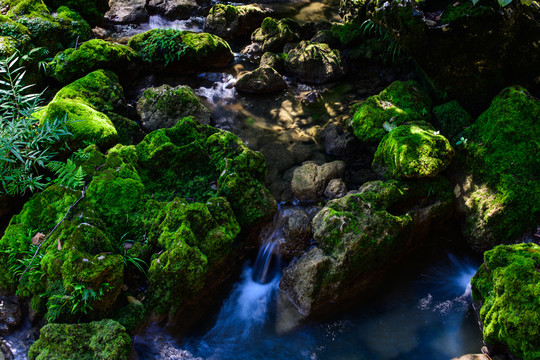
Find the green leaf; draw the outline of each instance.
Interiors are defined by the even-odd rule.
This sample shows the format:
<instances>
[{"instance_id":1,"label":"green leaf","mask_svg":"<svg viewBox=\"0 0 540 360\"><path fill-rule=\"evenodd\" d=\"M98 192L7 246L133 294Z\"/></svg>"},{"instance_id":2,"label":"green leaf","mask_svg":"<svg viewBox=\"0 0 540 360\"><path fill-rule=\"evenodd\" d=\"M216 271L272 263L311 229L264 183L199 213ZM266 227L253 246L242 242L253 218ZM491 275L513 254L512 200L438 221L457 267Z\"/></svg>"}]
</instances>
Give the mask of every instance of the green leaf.
<instances>
[{"instance_id":1,"label":"green leaf","mask_svg":"<svg viewBox=\"0 0 540 360\"><path fill-rule=\"evenodd\" d=\"M502 7L504 7L508 5L513 1L511 0L498 0L499 5Z\"/></svg>"}]
</instances>

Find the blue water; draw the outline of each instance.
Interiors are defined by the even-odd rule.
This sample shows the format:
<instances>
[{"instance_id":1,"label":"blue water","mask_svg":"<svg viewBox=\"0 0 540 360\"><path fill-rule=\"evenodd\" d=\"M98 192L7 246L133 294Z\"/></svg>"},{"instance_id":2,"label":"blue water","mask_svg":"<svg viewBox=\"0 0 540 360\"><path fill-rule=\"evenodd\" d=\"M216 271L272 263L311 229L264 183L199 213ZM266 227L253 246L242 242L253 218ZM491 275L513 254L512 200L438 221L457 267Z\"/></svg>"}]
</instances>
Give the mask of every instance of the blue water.
<instances>
[{"instance_id":1,"label":"blue water","mask_svg":"<svg viewBox=\"0 0 540 360\"><path fill-rule=\"evenodd\" d=\"M254 279L252 266L247 263L241 276L220 309L215 322L204 332L182 338L175 336L174 330L153 326L135 338L135 349L140 359L251 359L384 360L412 360L417 359L446 360L469 353L478 353L482 345L481 335L472 309L469 282L479 264L464 255L452 255L440 250L426 265L414 258L396 270L396 275L388 277L393 281L372 295L370 299L353 302L344 308L336 306L336 313L321 321L303 321L292 330L284 332L279 329L289 328L291 320L279 308L277 299L278 295L279 271L266 275L266 283L261 283Z\"/></svg>"}]
</instances>

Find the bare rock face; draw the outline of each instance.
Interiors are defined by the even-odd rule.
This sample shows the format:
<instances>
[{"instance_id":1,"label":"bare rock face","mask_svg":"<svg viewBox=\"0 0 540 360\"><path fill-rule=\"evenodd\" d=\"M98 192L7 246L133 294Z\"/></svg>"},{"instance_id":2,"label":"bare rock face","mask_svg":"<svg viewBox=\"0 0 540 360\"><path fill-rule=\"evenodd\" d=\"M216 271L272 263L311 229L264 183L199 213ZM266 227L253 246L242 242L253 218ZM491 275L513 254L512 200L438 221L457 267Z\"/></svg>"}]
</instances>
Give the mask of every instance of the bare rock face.
<instances>
[{"instance_id":1,"label":"bare rock face","mask_svg":"<svg viewBox=\"0 0 540 360\"><path fill-rule=\"evenodd\" d=\"M145 7L147 2L144 0L110 0L109 4L110 8L105 14L105 20L117 24L140 23L147 20L149 16L147 11Z\"/></svg>"},{"instance_id":2,"label":"bare rock face","mask_svg":"<svg viewBox=\"0 0 540 360\"><path fill-rule=\"evenodd\" d=\"M240 76L235 86L237 90L250 93L268 93L281 91L287 88L287 84L276 70L271 67L263 65L255 70L246 73Z\"/></svg>"},{"instance_id":3,"label":"bare rock face","mask_svg":"<svg viewBox=\"0 0 540 360\"><path fill-rule=\"evenodd\" d=\"M262 7L256 4L235 6L231 5L217 4L211 8L204 27L204 31L214 34L223 38L229 38L246 34L251 32L260 26L265 17L271 15L271 10Z\"/></svg>"},{"instance_id":4,"label":"bare rock face","mask_svg":"<svg viewBox=\"0 0 540 360\"><path fill-rule=\"evenodd\" d=\"M320 166L311 162L304 163L301 167L295 169L291 183L292 190L294 195L298 200L305 201L314 201L322 196L330 180L340 178L343 176L345 169L345 163L341 161L334 161Z\"/></svg>"},{"instance_id":5,"label":"bare rock face","mask_svg":"<svg viewBox=\"0 0 540 360\"><path fill-rule=\"evenodd\" d=\"M343 180L339 179L332 179L328 184L324 192L325 197L329 199L336 199L345 196L347 193L347 188Z\"/></svg>"},{"instance_id":6,"label":"bare rock face","mask_svg":"<svg viewBox=\"0 0 540 360\"><path fill-rule=\"evenodd\" d=\"M187 19L193 14L200 8L198 3L194 0L149 0L148 5L148 10L152 13L156 13L162 15L167 18L172 20L183 19Z\"/></svg>"}]
</instances>

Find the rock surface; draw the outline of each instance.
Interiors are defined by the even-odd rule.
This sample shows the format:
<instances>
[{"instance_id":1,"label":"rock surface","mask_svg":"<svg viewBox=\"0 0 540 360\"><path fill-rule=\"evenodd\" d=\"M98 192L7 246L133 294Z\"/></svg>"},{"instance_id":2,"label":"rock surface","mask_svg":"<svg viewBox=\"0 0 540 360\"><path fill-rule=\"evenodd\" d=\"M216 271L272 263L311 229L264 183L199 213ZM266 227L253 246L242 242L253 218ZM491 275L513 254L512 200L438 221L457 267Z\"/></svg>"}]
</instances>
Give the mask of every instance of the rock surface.
<instances>
[{"instance_id":1,"label":"rock surface","mask_svg":"<svg viewBox=\"0 0 540 360\"><path fill-rule=\"evenodd\" d=\"M288 52L285 62L285 71L290 74L296 77L301 81L312 83L320 84L342 78L345 74L345 63L340 50L333 50L326 44L318 43L314 43L307 41L301 41L298 45Z\"/></svg>"},{"instance_id":2,"label":"rock surface","mask_svg":"<svg viewBox=\"0 0 540 360\"><path fill-rule=\"evenodd\" d=\"M299 168L295 169L291 183L292 190L294 195L298 200L305 201L315 201L322 196L330 180L340 178L343 176L345 169L345 164L341 161L333 161L335 162L326 163L320 166L312 162L305 163Z\"/></svg>"},{"instance_id":3,"label":"rock surface","mask_svg":"<svg viewBox=\"0 0 540 360\"><path fill-rule=\"evenodd\" d=\"M200 8L199 4L194 0L148 0L148 10L152 13L160 14L171 20L187 19Z\"/></svg>"},{"instance_id":4,"label":"rock surface","mask_svg":"<svg viewBox=\"0 0 540 360\"><path fill-rule=\"evenodd\" d=\"M0 297L0 335L5 335L9 333L21 324L22 320L22 311L20 303L16 297Z\"/></svg>"},{"instance_id":5,"label":"rock surface","mask_svg":"<svg viewBox=\"0 0 540 360\"><path fill-rule=\"evenodd\" d=\"M235 6L222 4L215 4L210 10L204 26L204 31L211 33L224 38L230 38L243 35L251 32L260 26L264 18L268 16L270 11L256 4Z\"/></svg>"},{"instance_id":6,"label":"rock surface","mask_svg":"<svg viewBox=\"0 0 540 360\"><path fill-rule=\"evenodd\" d=\"M286 20L278 20L268 17L263 20L260 28L256 29L251 36L252 41L259 44L261 52L273 52L278 53L283 51L284 46L288 43L292 43L298 41L299 39L298 35L292 31Z\"/></svg>"},{"instance_id":7,"label":"rock surface","mask_svg":"<svg viewBox=\"0 0 540 360\"><path fill-rule=\"evenodd\" d=\"M235 85L236 89L240 91L259 94L277 92L287 88L287 84L276 70L268 66L264 65L254 70L240 75Z\"/></svg>"},{"instance_id":8,"label":"rock surface","mask_svg":"<svg viewBox=\"0 0 540 360\"><path fill-rule=\"evenodd\" d=\"M109 5L110 9L106 12L104 17L108 21L112 23L119 24L142 23L148 19L149 15L146 9L146 0L110 0Z\"/></svg>"}]
</instances>

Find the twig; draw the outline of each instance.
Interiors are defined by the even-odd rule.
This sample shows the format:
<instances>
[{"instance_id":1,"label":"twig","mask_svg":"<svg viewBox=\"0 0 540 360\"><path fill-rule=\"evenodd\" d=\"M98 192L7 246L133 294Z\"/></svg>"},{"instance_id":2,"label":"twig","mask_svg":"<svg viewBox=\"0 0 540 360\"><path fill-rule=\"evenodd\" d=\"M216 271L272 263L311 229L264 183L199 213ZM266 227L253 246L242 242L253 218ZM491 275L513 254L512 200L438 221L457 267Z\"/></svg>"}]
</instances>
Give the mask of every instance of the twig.
<instances>
[{"instance_id":1,"label":"twig","mask_svg":"<svg viewBox=\"0 0 540 360\"><path fill-rule=\"evenodd\" d=\"M66 218L73 207L75 207L85 196L86 187L83 187L81 197L74 202L68 209L65 215L64 216L49 233L38 246L29 264L25 269L21 275L19 279L20 282L26 272L31 266L41 247L51 235Z\"/></svg>"}]
</instances>

